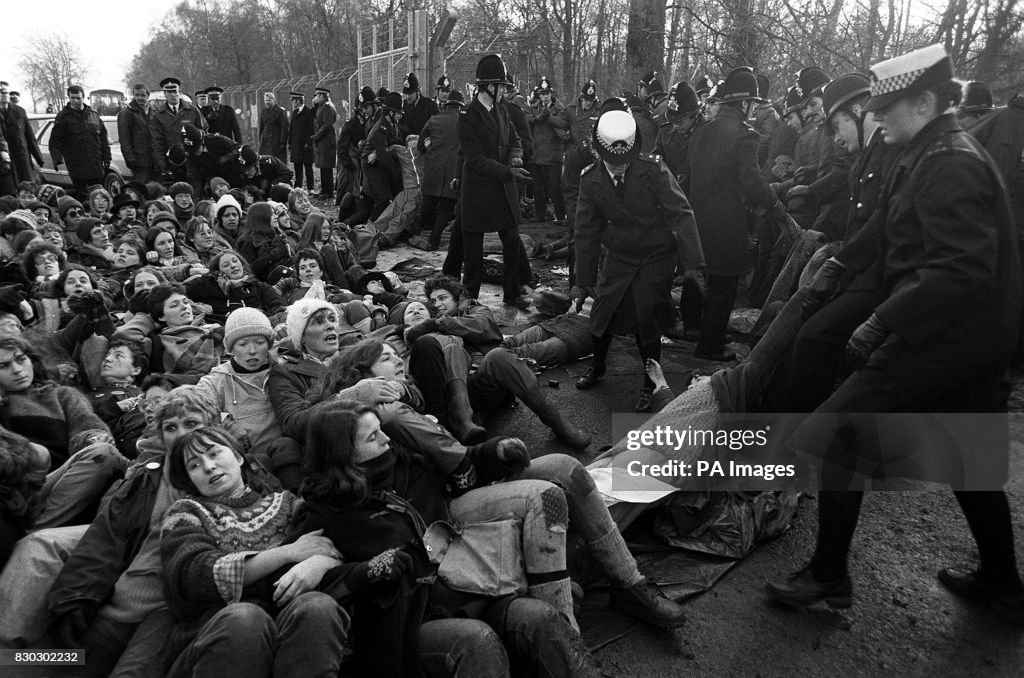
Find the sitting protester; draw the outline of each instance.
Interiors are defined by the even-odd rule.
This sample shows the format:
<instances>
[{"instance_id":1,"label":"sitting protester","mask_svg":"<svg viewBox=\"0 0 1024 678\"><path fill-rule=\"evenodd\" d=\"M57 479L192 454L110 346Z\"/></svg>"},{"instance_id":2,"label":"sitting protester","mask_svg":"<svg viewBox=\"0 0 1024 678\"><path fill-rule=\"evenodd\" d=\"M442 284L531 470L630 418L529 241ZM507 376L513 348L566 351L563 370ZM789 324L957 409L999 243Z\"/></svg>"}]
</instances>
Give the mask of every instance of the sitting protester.
<instances>
[{"instance_id":1,"label":"sitting protester","mask_svg":"<svg viewBox=\"0 0 1024 678\"><path fill-rule=\"evenodd\" d=\"M209 272L187 282L186 287L190 298L197 302L209 305L213 311L208 315L212 321L223 322L232 310L242 307L258 308L277 322L281 319L276 317L284 312L286 304L276 290L265 282L255 279L245 260L234 250L225 250L211 259Z\"/></svg>"},{"instance_id":2,"label":"sitting protester","mask_svg":"<svg viewBox=\"0 0 1024 678\"><path fill-rule=\"evenodd\" d=\"M99 271L110 271L115 256L114 249L110 241L107 226L98 219L87 217L77 221L75 232L81 244L74 248L69 255L69 261Z\"/></svg>"},{"instance_id":3,"label":"sitting protester","mask_svg":"<svg viewBox=\"0 0 1024 678\"><path fill-rule=\"evenodd\" d=\"M218 404L221 411L231 415L238 426L248 434L251 454L278 477L284 487L293 491L297 489L302 477L300 468L301 454L297 441L284 436L269 398L268 383L271 366L271 350L274 334L270 321L265 314L254 308L240 308L231 312L225 323L224 348L231 360L215 367L197 383L197 389Z\"/></svg>"},{"instance_id":4,"label":"sitting protester","mask_svg":"<svg viewBox=\"0 0 1024 678\"><path fill-rule=\"evenodd\" d=\"M272 226L272 209L268 203L257 203L252 206L246 214L245 225L236 241L237 252L249 263L256 278L269 284L274 284L286 273L292 254L287 238Z\"/></svg>"},{"instance_id":5,"label":"sitting protester","mask_svg":"<svg viewBox=\"0 0 1024 678\"><path fill-rule=\"evenodd\" d=\"M203 265L209 267L211 260L217 255L231 247L225 238L214 231L209 222L205 217L197 215L188 221L185 226L184 237L185 245L194 251Z\"/></svg>"},{"instance_id":6,"label":"sitting protester","mask_svg":"<svg viewBox=\"0 0 1024 678\"><path fill-rule=\"evenodd\" d=\"M358 299L358 295L344 291L335 285L324 281L324 261L320 253L313 249L301 249L297 252L293 261L293 274L278 281L273 287L281 296L286 304L290 304L302 298L315 298L340 303Z\"/></svg>"},{"instance_id":7,"label":"sitting protester","mask_svg":"<svg viewBox=\"0 0 1024 678\"><path fill-rule=\"evenodd\" d=\"M36 519L43 508L41 490L44 485L49 464L49 456L23 436L0 428L0 570L1 572L11 556L17 542L33 528Z\"/></svg>"}]
</instances>

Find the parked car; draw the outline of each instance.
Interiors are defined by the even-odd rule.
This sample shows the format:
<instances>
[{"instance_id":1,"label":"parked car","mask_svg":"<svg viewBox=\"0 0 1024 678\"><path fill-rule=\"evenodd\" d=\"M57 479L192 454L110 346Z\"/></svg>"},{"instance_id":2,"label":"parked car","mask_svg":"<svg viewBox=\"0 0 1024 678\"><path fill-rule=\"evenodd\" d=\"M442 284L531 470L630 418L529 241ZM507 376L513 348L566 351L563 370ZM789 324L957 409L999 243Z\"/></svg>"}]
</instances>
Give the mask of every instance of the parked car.
<instances>
[{"instance_id":1,"label":"parked car","mask_svg":"<svg viewBox=\"0 0 1024 678\"><path fill-rule=\"evenodd\" d=\"M72 188L73 183L65 165L54 171L52 158L49 151L49 142L56 116L55 114L28 114L29 123L36 132L37 142L46 165L38 171L43 182ZM118 194L126 182L132 179L132 172L126 165L120 149L116 116L100 116L106 129L111 151L111 163L102 185L113 195Z\"/></svg>"}]
</instances>

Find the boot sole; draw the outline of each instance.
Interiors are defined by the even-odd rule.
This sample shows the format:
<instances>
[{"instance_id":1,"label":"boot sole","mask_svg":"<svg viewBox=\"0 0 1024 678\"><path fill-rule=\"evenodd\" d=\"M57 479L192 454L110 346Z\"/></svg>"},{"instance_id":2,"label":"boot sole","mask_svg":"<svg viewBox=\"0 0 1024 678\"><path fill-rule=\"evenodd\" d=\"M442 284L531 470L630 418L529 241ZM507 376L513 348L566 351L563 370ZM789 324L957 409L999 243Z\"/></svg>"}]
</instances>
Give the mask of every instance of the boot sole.
<instances>
[{"instance_id":1,"label":"boot sole","mask_svg":"<svg viewBox=\"0 0 1024 678\"><path fill-rule=\"evenodd\" d=\"M774 600L792 607L802 608L811 606L820 602L824 602L830 607L836 609L846 609L852 607L852 595L837 595L811 599L799 598L790 595L785 592L766 586L765 592Z\"/></svg>"}]
</instances>

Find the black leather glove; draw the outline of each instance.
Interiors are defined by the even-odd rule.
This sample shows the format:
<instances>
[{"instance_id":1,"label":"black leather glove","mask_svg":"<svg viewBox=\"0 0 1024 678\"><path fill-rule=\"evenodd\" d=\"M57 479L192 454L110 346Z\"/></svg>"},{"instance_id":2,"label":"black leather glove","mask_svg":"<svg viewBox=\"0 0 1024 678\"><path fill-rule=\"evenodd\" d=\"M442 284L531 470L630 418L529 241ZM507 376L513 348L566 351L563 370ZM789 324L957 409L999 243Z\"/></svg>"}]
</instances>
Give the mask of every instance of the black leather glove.
<instances>
[{"instance_id":1,"label":"black leather glove","mask_svg":"<svg viewBox=\"0 0 1024 678\"><path fill-rule=\"evenodd\" d=\"M9 284L0 286L0 311L11 313L20 317L20 303L26 299L26 295L18 285Z\"/></svg>"},{"instance_id":2,"label":"black leather glove","mask_svg":"<svg viewBox=\"0 0 1024 678\"><path fill-rule=\"evenodd\" d=\"M884 326L876 314L872 313L870 317L856 329L848 341L845 348L847 364L852 370L859 370L866 366L872 354L886 339L890 335L890 330Z\"/></svg>"},{"instance_id":3,"label":"black leather glove","mask_svg":"<svg viewBox=\"0 0 1024 678\"><path fill-rule=\"evenodd\" d=\"M833 257L825 261L816 273L805 290L801 305L803 317L808 318L812 316L839 293L841 285L841 277L846 268L843 264Z\"/></svg>"},{"instance_id":4,"label":"black leather glove","mask_svg":"<svg viewBox=\"0 0 1024 678\"><path fill-rule=\"evenodd\" d=\"M144 313L148 312L147 309L149 290L140 290L129 297L128 304L129 309L133 314Z\"/></svg>"},{"instance_id":5,"label":"black leather glove","mask_svg":"<svg viewBox=\"0 0 1024 678\"><path fill-rule=\"evenodd\" d=\"M80 609L72 609L60 617L55 624L55 628L59 639L65 648L81 648L84 636L89 627L84 610Z\"/></svg>"}]
</instances>

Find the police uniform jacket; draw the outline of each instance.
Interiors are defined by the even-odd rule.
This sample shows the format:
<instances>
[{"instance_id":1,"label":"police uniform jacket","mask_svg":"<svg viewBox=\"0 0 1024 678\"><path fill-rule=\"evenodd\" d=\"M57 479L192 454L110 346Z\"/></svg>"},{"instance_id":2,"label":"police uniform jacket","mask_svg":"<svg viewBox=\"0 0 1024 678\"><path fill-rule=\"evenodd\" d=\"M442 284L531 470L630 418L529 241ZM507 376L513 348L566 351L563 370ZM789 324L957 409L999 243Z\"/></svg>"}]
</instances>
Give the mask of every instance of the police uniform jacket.
<instances>
[{"instance_id":1,"label":"police uniform jacket","mask_svg":"<svg viewBox=\"0 0 1024 678\"><path fill-rule=\"evenodd\" d=\"M654 153L658 130L658 125L649 117L641 111L634 111L630 113L636 122L637 126L641 133L641 152L649 154Z\"/></svg>"},{"instance_id":2,"label":"police uniform jacket","mask_svg":"<svg viewBox=\"0 0 1024 678\"><path fill-rule=\"evenodd\" d=\"M288 137L288 148L291 160L295 164L310 164L314 162L315 156L312 137L315 124L315 117L312 109L304 105L298 110L291 113L290 125Z\"/></svg>"},{"instance_id":3,"label":"police uniform jacket","mask_svg":"<svg viewBox=\"0 0 1024 678\"><path fill-rule=\"evenodd\" d=\"M628 294L636 310L637 324L635 331L645 343L660 341L662 331L675 320L670 293L672 279L677 266L685 270L699 268L705 264L700 238L689 203L668 169L657 157L641 154L627 167L623 200L617 197L612 179L602 161L596 162L582 172L575 228L576 282L581 287L595 287L596 300L591 313L592 333L601 336L610 328L617 310ZM602 248L607 249L599 277L598 269Z\"/></svg>"},{"instance_id":4,"label":"police uniform jacket","mask_svg":"<svg viewBox=\"0 0 1024 678\"><path fill-rule=\"evenodd\" d=\"M226 178L233 188L243 188L247 185L254 185L262 191L266 193L273 184L281 183L290 184L294 175L292 169L285 163L275 156L271 155L260 155L257 161L257 174L251 178L245 177L244 168L240 168Z\"/></svg>"},{"instance_id":5,"label":"police uniform jacket","mask_svg":"<svg viewBox=\"0 0 1024 678\"><path fill-rule=\"evenodd\" d=\"M729 106L722 106L718 115L695 132L691 138L689 161L690 169L691 201L707 263L706 272L711 275L742 277L750 268L747 228L747 210L752 209L767 209L775 204L776 198L761 175L756 158L759 139L756 133L742 118L740 112Z\"/></svg>"},{"instance_id":6,"label":"police uniform jacket","mask_svg":"<svg viewBox=\"0 0 1024 678\"><path fill-rule=\"evenodd\" d=\"M104 174L103 162L111 162L111 153L106 129L99 115L89 105L84 105L83 110L76 110L67 104L57 115L49 141L49 149L55 164L65 164L71 176L85 179L102 178Z\"/></svg>"},{"instance_id":7,"label":"police uniform jacket","mask_svg":"<svg viewBox=\"0 0 1024 678\"><path fill-rule=\"evenodd\" d=\"M591 133L600 115L600 110L596 100L587 111L582 108L581 99L577 99L577 103L568 106L563 110L562 115L568 124L569 136L569 144L566 150L567 154L577 148L589 149L591 142Z\"/></svg>"},{"instance_id":8,"label":"police uniform jacket","mask_svg":"<svg viewBox=\"0 0 1024 678\"><path fill-rule=\"evenodd\" d=\"M151 114L148 105L144 107L140 106L133 100L117 115L118 133L121 152L129 169L142 168L150 168L154 166L150 125Z\"/></svg>"},{"instance_id":9,"label":"police uniform jacket","mask_svg":"<svg viewBox=\"0 0 1024 678\"><path fill-rule=\"evenodd\" d=\"M333 103L329 101L314 106L314 127L313 140L315 147L315 163L318 168L334 168L336 164L337 144L337 136L334 126L337 119L337 112Z\"/></svg>"},{"instance_id":10,"label":"police uniform jacket","mask_svg":"<svg viewBox=\"0 0 1024 678\"><path fill-rule=\"evenodd\" d=\"M891 292L875 313L904 342L946 354L950 360L1007 361L1016 343L1021 295L1021 275L1015 230L1007 196L994 163L977 141L963 131L950 113L933 120L908 143L893 167L884 194L883 287Z\"/></svg>"},{"instance_id":11,"label":"police uniform jacket","mask_svg":"<svg viewBox=\"0 0 1024 678\"><path fill-rule=\"evenodd\" d=\"M420 94L414 104L403 103L403 112L399 127L401 138L400 142L404 143L405 137L409 135L419 135L429 119L440 112L437 103L433 100Z\"/></svg>"},{"instance_id":12,"label":"police uniform jacket","mask_svg":"<svg viewBox=\"0 0 1024 678\"><path fill-rule=\"evenodd\" d=\"M451 106L444 111L432 117L422 129L418 142L418 151L423 154L425 167L422 178L421 191L424 196L456 199L457 195L451 188L451 181L456 175L459 146L457 130L458 111ZM425 144L427 139L431 140L428 148Z\"/></svg>"},{"instance_id":13,"label":"police uniform jacket","mask_svg":"<svg viewBox=\"0 0 1024 678\"><path fill-rule=\"evenodd\" d=\"M177 114L173 116L166 101L157 102L150 118L150 127L153 155L156 168L161 172L165 170L167 166L166 153L171 146L183 142L181 131L183 123L188 122L205 131L209 129L207 123L201 112L190 103L181 98L177 110Z\"/></svg>"},{"instance_id":14,"label":"police uniform jacket","mask_svg":"<svg viewBox=\"0 0 1024 678\"><path fill-rule=\"evenodd\" d=\"M1024 96L1017 94L1004 108L1000 108L979 120L967 130L972 136L978 140L993 159L1003 178L1008 190L1018 223L1024 226Z\"/></svg>"},{"instance_id":15,"label":"police uniform jacket","mask_svg":"<svg viewBox=\"0 0 1024 678\"><path fill-rule=\"evenodd\" d=\"M655 149L657 154L661 156L666 165L676 179L684 193L689 195L690 189L690 169L689 162L690 142L694 133L706 121L700 114L690 128L682 132L670 123L660 126Z\"/></svg>"},{"instance_id":16,"label":"police uniform jacket","mask_svg":"<svg viewBox=\"0 0 1024 678\"><path fill-rule=\"evenodd\" d=\"M216 108L212 105L201 108L201 111L207 120L209 127L209 132L222 135L240 144L243 140L237 114L234 109L230 106L222 104Z\"/></svg>"},{"instance_id":17,"label":"police uniform jacket","mask_svg":"<svg viewBox=\"0 0 1024 678\"><path fill-rule=\"evenodd\" d=\"M529 106L521 95L516 95L511 98L503 98L500 102L511 121L519 137L522 148L522 157L524 164L528 166L533 163L534 147L533 132L530 125L528 112Z\"/></svg>"},{"instance_id":18,"label":"police uniform jacket","mask_svg":"<svg viewBox=\"0 0 1024 678\"><path fill-rule=\"evenodd\" d=\"M43 166L43 159L33 131L28 122L26 111L17 104L9 103L6 113L6 126L5 133L11 158L12 166L19 181L33 181L35 175L30 164L33 157L39 165Z\"/></svg>"},{"instance_id":19,"label":"police uniform jacket","mask_svg":"<svg viewBox=\"0 0 1024 678\"><path fill-rule=\"evenodd\" d=\"M533 147L532 164L539 165L561 165L563 161L563 149L562 136L568 128L568 123L562 115L562 106L553 100L548 108L538 101L531 106L531 131L533 138Z\"/></svg>"},{"instance_id":20,"label":"police uniform jacket","mask_svg":"<svg viewBox=\"0 0 1024 678\"><path fill-rule=\"evenodd\" d=\"M401 171L397 161L391 154L389 147L400 143L398 129L392 122L383 117L379 117L370 130L362 152L362 193L376 201L390 201L401 189ZM374 162L370 162L370 154L375 154ZM378 112L378 116L382 116L384 112Z\"/></svg>"},{"instance_id":21,"label":"police uniform jacket","mask_svg":"<svg viewBox=\"0 0 1024 678\"><path fill-rule=\"evenodd\" d=\"M287 163L288 130L289 126L287 115L283 108L275 104L270 107L265 107L260 110L259 121L260 154L273 155Z\"/></svg>"},{"instance_id":22,"label":"police uniform jacket","mask_svg":"<svg viewBox=\"0 0 1024 678\"><path fill-rule=\"evenodd\" d=\"M461 174L460 199L463 230L469 232L495 232L517 227L521 219L517 188L511 169L511 160L524 158L521 142L508 112L509 107L498 103L489 112L477 97L460 113L456 126L463 163Z\"/></svg>"}]
</instances>

